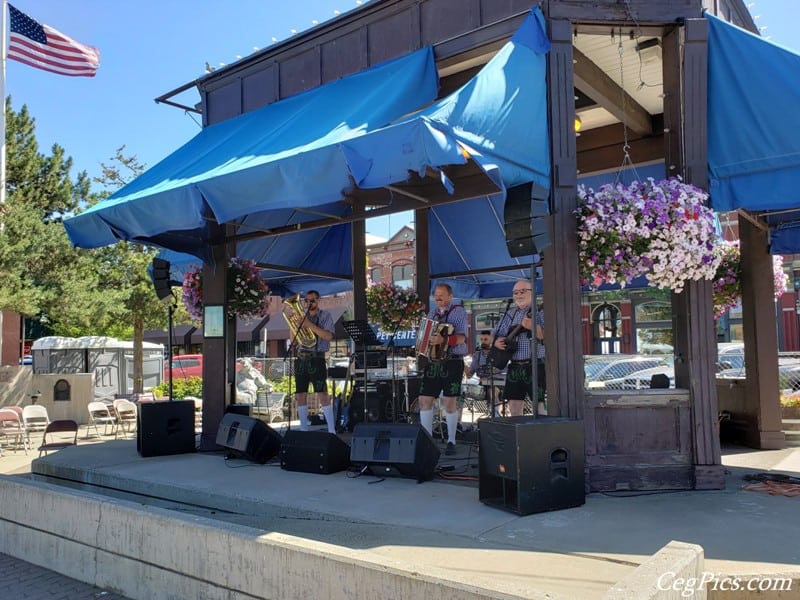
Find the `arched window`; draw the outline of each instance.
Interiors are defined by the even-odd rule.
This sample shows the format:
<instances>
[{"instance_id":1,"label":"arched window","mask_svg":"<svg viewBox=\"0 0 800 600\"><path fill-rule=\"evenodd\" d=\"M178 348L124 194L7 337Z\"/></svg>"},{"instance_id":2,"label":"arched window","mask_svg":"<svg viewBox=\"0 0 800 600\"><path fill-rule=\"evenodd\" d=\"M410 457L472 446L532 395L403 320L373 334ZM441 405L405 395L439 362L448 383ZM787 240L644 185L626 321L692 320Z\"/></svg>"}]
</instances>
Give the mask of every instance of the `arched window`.
<instances>
[{"instance_id":1,"label":"arched window","mask_svg":"<svg viewBox=\"0 0 800 600\"><path fill-rule=\"evenodd\" d=\"M392 281L394 285L403 288L412 288L414 284L413 279L414 275L413 264L407 263L409 264L399 264L392 267Z\"/></svg>"},{"instance_id":2,"label":"arched window","mask_svg":"<svg viewBox=\"0 0 800 600\"><path fill-rule=\"evenodd\" d=\"M612 354L620 352L620 346L622 325L622 321L620 311L618 307L612 304L605 303L595 308L592 319L593 325L594 354Z\"/></svg>"}]
</instances>

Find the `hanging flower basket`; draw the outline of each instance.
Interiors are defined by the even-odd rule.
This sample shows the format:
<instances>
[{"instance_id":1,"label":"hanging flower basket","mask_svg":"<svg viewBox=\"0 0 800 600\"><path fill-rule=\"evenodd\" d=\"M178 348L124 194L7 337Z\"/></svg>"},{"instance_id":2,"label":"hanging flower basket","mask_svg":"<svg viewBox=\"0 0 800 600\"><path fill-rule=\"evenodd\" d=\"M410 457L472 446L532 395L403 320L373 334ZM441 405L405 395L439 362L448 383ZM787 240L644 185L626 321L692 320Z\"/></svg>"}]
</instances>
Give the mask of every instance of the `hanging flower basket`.
<instances>
[{"instance_id":1,"label":"hanging flower basket","mask_svg":"<svg viewBox=\"0 0 800 600\"><path fill-rule=\"evenodd\" d=\"M228 266L227 279L227 312L230 317L237 316L245 319L249 318L264 317L268 314L269 304L269 287L254 261L232 258ZM182 299L187 311L195 322L202 323L203 317L203 286L202 267L197 267L185 273L182 286Z\"/></svg>"},{"instance_id":2,"label":"hanging flower basket","mask_svg":"<svg viewBox=\"0 0 800 600\"><path fill-rule=\"evenodd\" d=\"M715 275L719 257L714 251L719 239L716 233L713 212L704 205L707 195L697 187L685 184L678 178L656 181L651 178L643 182L634 181L629 186L620 183L603 185L598 191L578 186L579 207L576 211L581 281L594 289L605 283L618 285L623 288L638 277L645 276L652 286L680 293L688 280L711 280Z\"/></svg>"},{"instance_id":3,"label":"hanging flower basket","mask_svg":"<svg viewBox=\"0 0 800 600\"><path fill-rule=\"evenodd\" d=\"M416 292L412 290L405 289L385 283L378 283L367 287L366 294L367 312L370 322L377 325L385 332L392 332L398 329L405 328L416 325L425 314L425 306Z\"/></svg>"},{"instance_id":4,"label":"hanging flower basket","mask_svg":"<svg viewBox=\"0 0 800 600\"><path fill-rule=\"evenodd\" d=\"M719 255L720 261L713 282L714 318L718 319L728 311L736 307L740 301L741 293L741 255L738 241L729 242L725 241L718 246L715 251ZM776 255L772 257L773 267L774 297L778 299L787 291L788 277L783 270L783 256Z\"/></svg>"}]
</instances>

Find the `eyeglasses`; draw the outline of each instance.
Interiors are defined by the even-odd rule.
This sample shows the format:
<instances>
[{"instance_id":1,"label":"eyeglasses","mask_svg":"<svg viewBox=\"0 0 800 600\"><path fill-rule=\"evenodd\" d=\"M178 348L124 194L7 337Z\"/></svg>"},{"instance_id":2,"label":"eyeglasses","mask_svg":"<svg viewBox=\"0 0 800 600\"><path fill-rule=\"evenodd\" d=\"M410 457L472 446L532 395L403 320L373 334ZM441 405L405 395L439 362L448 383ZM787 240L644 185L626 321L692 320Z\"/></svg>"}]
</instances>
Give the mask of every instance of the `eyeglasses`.
<instances>
[{"instance_id":1,"label":"eyeglasses","mask_svg":"<svg viewBox=\"0 0 800 600\"><path fill-rule=\"evenodd\" d=\"M306 304L315 304L317 301L317 299L306 298L305 300L304 300Z\"/></svg>"},{"instance_id":2,"label":"eyeglasses","mask_svg":"<svg viewBox=\"0 0 800 600\"><path fill-rule=\"evenodd\" d=\"M522 295L532 290L532 288L526 288L524 289L514 290L513 293L513 295Z\"/></svg>"}]
</instances>

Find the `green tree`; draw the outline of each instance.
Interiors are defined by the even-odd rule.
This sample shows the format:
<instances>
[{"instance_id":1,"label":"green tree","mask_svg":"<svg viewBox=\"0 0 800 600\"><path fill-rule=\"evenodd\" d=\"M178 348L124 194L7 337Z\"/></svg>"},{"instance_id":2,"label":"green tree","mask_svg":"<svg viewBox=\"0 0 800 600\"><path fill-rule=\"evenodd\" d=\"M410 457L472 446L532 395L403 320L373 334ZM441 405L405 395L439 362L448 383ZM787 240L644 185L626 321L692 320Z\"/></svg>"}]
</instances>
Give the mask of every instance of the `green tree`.
<instances>
[{"instance_id":1,"label":"green tree","mask_svg":"<svg viewBox=\"0 0 800 600\"><path fill-rule=\"evenodd\" d=\"M117 322L127 324L121 328L132 334L134 345L134 393L143 392L143 336L145 327L162 328L167 318L167 307L157 299L148 269L157 250L142 245L120 242L114 245L95 250L95 258L102 267L105 279L110 287L119 291L122 297L119 308L121 319ZM106 197L132 180L144 171L145 167L135 156L125 156L125 146L121 146L116 152L110 163L101 163L103 175L93 180L106 188L99 197Z\"/></svg>"},{"instance_id":2,"label":"green tree","mask_svg":"<svg viewBox=\"0 0 800 600\"><path fill-rule=\"evenodd\" d=\"M145 326L162 327L166 321L166 308L157 300L147 268L156 252L153 248L121 242L112 246L91 250L73 248L67 236L61 220L105 198L145 170L135 156L125 156L123 146L117 150L109 165L103 164L103 175L93 181L105 187L101 192L92 192L88 174L83 170L73 182L69 175L73 162L59 145L53 145L50 155L41 154L35 135L35 122L25 106L15 113L10 96L6 101L7 191L6 203L0 207L0 282L0 309L15 311L28 317L39 318L52 334L69 336L102 335L134 339L134 392L142 392L142 343Z\"/></svg>"},{"instance_id":3,"label":"green tree","mask_svg":"<svg viewBox=\"0 0 800 600\"><path fill-rule=\"evenodd\" d=\"M35 122L24 105L19 112L14 112L9 97L6 101L7 186L6 202L1 208L2 229L0 233L0 269L3 285L0 289L0 308L17 312L25 316L43 319L54 334L66 334L82 327L104 327L113 317L114 296L102 289L102 283L96 275L91 256L72 247L61 223L62 217L74 211L80 202L90 197L90 183L86 172L79 173L74 183L69 177L72 161L58 144L53 145L50 156L41 153L35 135Z\"/></svg>"}]
</instances>

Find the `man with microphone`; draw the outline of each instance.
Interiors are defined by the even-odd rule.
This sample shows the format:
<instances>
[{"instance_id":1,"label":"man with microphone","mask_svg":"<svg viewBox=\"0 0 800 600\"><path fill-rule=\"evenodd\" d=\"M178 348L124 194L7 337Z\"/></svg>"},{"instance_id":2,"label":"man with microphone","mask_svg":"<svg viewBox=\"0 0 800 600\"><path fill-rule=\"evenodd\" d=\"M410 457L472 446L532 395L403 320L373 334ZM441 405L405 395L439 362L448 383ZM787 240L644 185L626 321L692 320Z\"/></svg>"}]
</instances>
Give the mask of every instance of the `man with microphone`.
<instances>
[{"instance_id":1,"label":"man with microphone","mask_svg":"<svg viewBox=\"0 0 800 600\"><path fill-rule=\"evenodd\" d=\"M504 398L508 403L510 416L522 416L525 396L532 395L532 346L534 342L531 338L534 327L531 302L532 294L532 285L529 280L521 279L515 283L513 290L513 300L515 307L504 315L498 326L494 346L500 350L511 352L511 360L507 370ZM544 357L543 332L543 316L540 311L536 317L535 333L537 340L537 359L541 357L542 368L537 371L537 380L541 371L542 377L538 382L538 386L543 386Z\"/></svg>"}]
</instances>

